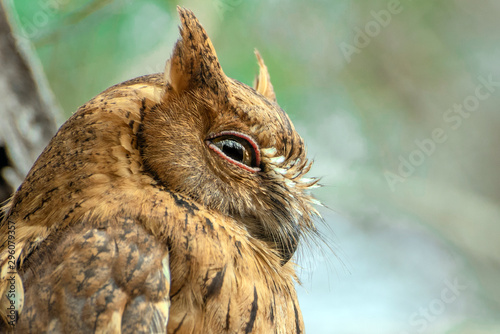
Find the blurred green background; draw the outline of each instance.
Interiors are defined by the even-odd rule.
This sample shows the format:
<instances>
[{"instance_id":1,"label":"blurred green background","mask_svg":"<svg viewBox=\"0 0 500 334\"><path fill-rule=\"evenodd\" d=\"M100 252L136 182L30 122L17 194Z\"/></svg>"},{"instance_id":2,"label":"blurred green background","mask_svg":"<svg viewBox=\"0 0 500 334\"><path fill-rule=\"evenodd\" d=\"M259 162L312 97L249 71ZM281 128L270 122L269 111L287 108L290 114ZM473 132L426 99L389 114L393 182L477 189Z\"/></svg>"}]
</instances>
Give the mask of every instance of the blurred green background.
<instances>
[{"instance_id":1,"label":"blurred green background","mask_svg":"<svg viewBox=\"0 0 500 334\"><path fill-rule=\"evenodd\" d=\"M195 0L191 1L129 0L18 0L7 1L18 42L40 60L51 89L67 118L81 105L109 86L136 76L162 71L178 35L176 5L192 8L211 37L222 66L227 75L251 85L258 69L253 51L257 47L269 68L279 103L289 114L308 145L310 155L316 162L310 175L322 176L324 186L315 193L330 208L322 210L326 223L322 227L329 246L304 248L298 259L303 286L297 287L308 333L500 333L500 151L500 3L496 1L361 1Z\"/></svg>"}]
</instances>

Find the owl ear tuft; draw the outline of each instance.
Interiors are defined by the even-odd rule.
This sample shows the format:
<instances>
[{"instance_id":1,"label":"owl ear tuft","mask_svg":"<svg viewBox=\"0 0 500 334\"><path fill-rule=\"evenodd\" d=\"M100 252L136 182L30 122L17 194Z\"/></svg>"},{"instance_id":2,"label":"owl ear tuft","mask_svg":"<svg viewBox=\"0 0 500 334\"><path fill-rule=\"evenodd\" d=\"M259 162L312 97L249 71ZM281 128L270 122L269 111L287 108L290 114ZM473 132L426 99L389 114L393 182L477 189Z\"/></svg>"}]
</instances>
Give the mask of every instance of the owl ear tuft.
<instances>
[{"instance_id":1,"label":"owl ear tuft","mask_svg":"<svg viewBox=\"0 0 500 334\"><path fill-rule=\"evenodd\" d=\"M259 74L255 80L254 87L257 91L268 99L272 101L276 102L276 96L272 85L270 80L270 76L267 67L264 62L260 54L256 48L255 50L255 54L257 58L260 69Z\"/></svg>"},{"instance_id":2,"label":"owl ear tuft","mask_svg":"<svg viewBox=\"0 0 500 334\"><path fill-rule=\"evenodd\" d=\"M192 11L178 6L177 8L181 21L180 33L181 37L176 43L171 58L167 61L164 76L166 81L177 93L202 87L212 88L220 95L226 86L226 78L222 70L213 46L206 32L195 16Z\"/></svg>"}]
</instances>

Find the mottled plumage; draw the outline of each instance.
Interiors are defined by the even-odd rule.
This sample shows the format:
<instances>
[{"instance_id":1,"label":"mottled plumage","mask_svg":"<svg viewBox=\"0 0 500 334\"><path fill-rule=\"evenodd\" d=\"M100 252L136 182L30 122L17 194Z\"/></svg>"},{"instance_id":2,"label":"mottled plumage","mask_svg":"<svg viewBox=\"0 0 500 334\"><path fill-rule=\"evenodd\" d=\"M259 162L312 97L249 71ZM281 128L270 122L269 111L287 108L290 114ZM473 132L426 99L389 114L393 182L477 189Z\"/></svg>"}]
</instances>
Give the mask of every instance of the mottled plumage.
<instances>
[{"instance_id":1,"label":"mottled plumage","mask_svg":"<svg viewBox=\"0 0 500 334\"><path fill-rule=\"evenodd\" d=\"M307 192L318 180L303 177L310 167L303 142L287 116L277 104L267 69L257 52L260 70L254 89L224 75L209 38L191 11L179 8L182 23L181 34L164 73L136 78L109 88L84 105L62 126L36 162L6 208L0 227L1 310L0 330L5 331L12 324L18 333L61 332L162 333L302 333L304 328L294 286L294 265L289 261L301 237L315 232L312 217L317 213L312 206L315 201Z\"/></svg>"}]
</instances>

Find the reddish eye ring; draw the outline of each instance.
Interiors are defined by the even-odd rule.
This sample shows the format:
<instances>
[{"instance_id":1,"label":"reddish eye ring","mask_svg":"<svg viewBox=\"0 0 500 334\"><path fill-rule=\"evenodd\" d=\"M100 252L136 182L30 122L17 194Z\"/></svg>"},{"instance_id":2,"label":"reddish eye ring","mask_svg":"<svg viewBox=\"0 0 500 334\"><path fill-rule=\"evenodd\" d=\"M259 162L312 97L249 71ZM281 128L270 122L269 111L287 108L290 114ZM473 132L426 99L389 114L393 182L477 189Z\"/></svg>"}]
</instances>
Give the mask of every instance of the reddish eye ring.
<instances>
[{"instance_id":1,"label":"reddish eye ring","mask_svg":"<svg viewBox=\"0 0 500 334\"><path fill-rule=\"evenodd\" d=\"M220 156L222 158L232 163L245 170L255 173L261 170L259 168L261 161L259 145L248 135L234 131L223 131L209 136L206 140L207 146Z\"/></svg>"}]
</instances>

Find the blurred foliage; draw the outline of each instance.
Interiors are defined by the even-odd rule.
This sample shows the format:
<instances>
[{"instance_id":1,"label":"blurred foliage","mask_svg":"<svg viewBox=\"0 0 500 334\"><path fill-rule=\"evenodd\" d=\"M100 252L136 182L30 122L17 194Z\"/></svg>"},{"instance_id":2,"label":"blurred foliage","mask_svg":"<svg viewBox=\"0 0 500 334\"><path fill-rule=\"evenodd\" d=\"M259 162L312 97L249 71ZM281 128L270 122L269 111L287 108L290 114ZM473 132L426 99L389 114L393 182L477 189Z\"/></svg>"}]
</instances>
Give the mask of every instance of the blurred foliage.
<instances>
[{"instance_id":1,"label":"blurred foliage","mask_svg":"<svg viewBox=\"0 0 500 334\"><path fill-rule=\"evenodd\" d=\"M499 332L500 296L500 180L497 176L499 165L500 87L496 86L489 96L455 128L445 118L446 112L475 94L483 77L500 81L500 41L498 17L500 5L493 1L473 2L464 0L444 1L377 0L368 2L315 0L306 2L283 0L262 1L222 0L160 1L104 0L82 1L60 0L18 0L10 3L17 25L19 42L31 43L42 63L54 93L68 117L80 105L109 86L132 77L161 71L178 36L175 6L179 4L193 10L210 34L226 74L248 84L252 83L257 70L253 49L258 48L268 65L280 104L288 112L307 141L311 155L317 162L313 173L324 177L325 186L317 194L330 207L349 219L351 234L368 236L356 249L384 244L375 252L367 251L359 261L373 262L373 258L385 259L386 264L379 267L380 287L397 290L399 284L407 294L388 300L370 299L369 294L360 304L378 304L378 310L392 307L393 313L385 321L370 319L390 333L408 326L408 332L445 332L462 333ZM470 283L466 296L423 330L393 315L404 305L403 319L437 293L443 277L458 277ZM398 172L402 164L423 149L416 143L432 139L434 129L442 129L447 138L422 158L405 177ZM369 326L363 331L353 323L345 325L356 333L375 333ZM333 315L344 305L333 304L334 293L328 300ZM308 323L315 333L331 331L316 324ZM395 280L389 287L381 280L393 272ZM398 271L409 270L406 286ZM391 184L388 172L401 178ZM368 276L357 282L362 285L375 277ZM318 319L326 324L334 318ZM333 222L331 230L342 229ZM423 252L434 248L436 253Z\"/></svg>"}]
</instances>

